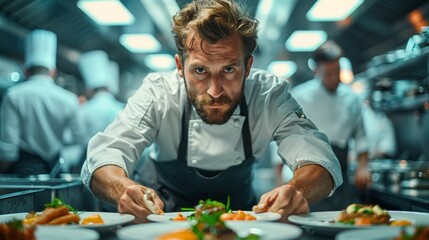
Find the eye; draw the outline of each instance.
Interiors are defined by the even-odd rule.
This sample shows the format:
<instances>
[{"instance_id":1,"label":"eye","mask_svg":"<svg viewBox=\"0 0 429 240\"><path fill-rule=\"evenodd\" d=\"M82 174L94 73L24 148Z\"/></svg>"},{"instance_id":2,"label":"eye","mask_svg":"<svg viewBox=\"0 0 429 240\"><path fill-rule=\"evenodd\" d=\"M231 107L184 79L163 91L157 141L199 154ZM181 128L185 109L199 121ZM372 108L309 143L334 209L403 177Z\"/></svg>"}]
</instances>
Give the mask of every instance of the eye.
<instances>
[{"instance_id":1,"label":"eye","mask_svg":"<svg viewBox=\"0 0 429 240\"><path fill-rule=\"evenodd\" d=\"M203 74L207 72L205 68L201 67L197 67L193 70L198 74Z\"/></svg>"},{"instance_id":2,"label":"eye","mask_svg":"<svg viewBox=\"0 0 429 240\"><path fill-rule=\"evenodd\" d=\"M234 68L232 67L227 67L223 70L227 73L231 73L234 72Z\"/></svg>"}]
</instances>

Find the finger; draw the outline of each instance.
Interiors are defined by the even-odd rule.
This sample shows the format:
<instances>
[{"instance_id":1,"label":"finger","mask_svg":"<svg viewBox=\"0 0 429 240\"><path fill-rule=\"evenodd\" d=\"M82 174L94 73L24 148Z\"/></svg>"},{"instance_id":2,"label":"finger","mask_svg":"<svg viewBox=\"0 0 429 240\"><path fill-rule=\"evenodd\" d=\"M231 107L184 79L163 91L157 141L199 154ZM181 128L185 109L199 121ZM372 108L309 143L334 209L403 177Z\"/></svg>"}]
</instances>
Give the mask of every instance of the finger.
<instances>
[{"instance_id":1,"label":"finger","mask_svg":"<svg viewBox=\"0 0 429 240\"><path fill-rule=\"evenodd\" d=\"M273 191L266 193L262 195L258 204L259 205L255 205L252 210L255 212L259 213L260 212L266 212L267 210L277 197L277 192L273 190Z\"/></svg>"},{"instance_id":2,"label":"finger","mask_svg":"<svg viewBox=\"0 0 429 240\"><path fill-rule=\"evenodd\" d=\"M147 222L147 217L150 213L151 214L145 207L144 203L143 202L143 192L142 192L140 187L138 186L133 186L131 187L126 189L123 194L119 200L118 205L118 211L121 213L133 214L135 217L134 223Z\"/></svg>"}]
</instances>

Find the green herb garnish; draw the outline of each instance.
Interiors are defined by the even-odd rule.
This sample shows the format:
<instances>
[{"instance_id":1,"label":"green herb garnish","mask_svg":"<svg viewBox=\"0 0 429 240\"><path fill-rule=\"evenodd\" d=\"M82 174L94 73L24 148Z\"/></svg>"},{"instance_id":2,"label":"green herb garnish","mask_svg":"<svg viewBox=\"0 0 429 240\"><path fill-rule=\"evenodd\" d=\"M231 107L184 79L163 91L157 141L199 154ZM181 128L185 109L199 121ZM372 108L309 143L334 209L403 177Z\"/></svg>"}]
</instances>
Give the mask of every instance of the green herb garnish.
<instances>
[{"instance_id":1,"label":"green herb garnish","mask_svg":"<svg viewBox=\"0 0 429 240\"><path fill-rule=\"evenodd\" d=\"M72 213L77 214L78 212L78 211L74 209L71 205L65 203L60 199L55 197L51 203L44 204L44 207L47 208L56 208L60 207L65 206L70 210L68 211L74 212Z\"/></svg>"}]
</instances>

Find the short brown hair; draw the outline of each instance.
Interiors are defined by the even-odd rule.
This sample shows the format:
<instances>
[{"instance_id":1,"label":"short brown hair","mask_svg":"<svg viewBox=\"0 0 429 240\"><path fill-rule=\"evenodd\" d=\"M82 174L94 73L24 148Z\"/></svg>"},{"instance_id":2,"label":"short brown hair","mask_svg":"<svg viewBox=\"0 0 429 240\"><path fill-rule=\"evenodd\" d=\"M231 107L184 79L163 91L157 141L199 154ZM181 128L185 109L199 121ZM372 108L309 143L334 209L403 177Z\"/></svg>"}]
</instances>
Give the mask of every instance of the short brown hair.
<instances>
[{"instance_id":1,"label":"short brown hair","mask_svg":"<svg viewBox=\"0 0 429 240\"><path fill-rule=\"evenodd\" d=\"M319 47L313 54L312 58L314 61L316 65L318 65L322 62L329 62L338 60L342 57L343 53L342 49L341 48L338 44L331 40L328 40Z\"/></svg>"},{"instance_id":2,"label":"short brown hair","mask_svg":"<svg viewBox=\"0 0 429 240\"><path fill-rule=\"evenodd\" d=\"M233 0L195 0L183 8L173 17L172 30L175 40L178 52L183 62L186 52L192 47L193 39L190 46L186 46L186 41L189 35L195 33L202 39L201 46L204 41L213 44L220 40L228 37L235 33L239 35L243 41L245 57L246 59L252 54L256 47L257 41L257 33L258 21L247 16Z\"/></svg>"}]
</instances>

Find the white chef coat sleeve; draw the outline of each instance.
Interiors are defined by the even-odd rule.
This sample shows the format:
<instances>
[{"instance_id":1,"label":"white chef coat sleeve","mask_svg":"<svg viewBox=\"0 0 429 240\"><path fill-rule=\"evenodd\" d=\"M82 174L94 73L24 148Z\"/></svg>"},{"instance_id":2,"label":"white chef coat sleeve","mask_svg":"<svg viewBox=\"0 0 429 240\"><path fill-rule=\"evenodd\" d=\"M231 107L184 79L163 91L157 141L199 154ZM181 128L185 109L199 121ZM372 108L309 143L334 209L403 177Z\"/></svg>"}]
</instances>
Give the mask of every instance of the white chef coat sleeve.
<instances>
[{"instance_id":1,"label":"white chef coat sleeve","mask_svg":"<svg viewBox=\"0 0 429 240\"><path fill-rule=\"evenodd\" d=\"M0 114L1 118L0 123L0 160L9 161L17 161L18 159L19 149L20 123L17 109L14 103L13 97L10 92L6 92L1 106Z\"/></svg>"},{"instance_id":2,"label":"white chef coat sleeve","mask_svg":"<svg viewBox=\"0 0 429 240\"><path fill-rule=\"evenodd\" d=\"M142 85L134 95L129 100L125 108L107 128L104 132L98 133L89 141L87 157L81 172L83 182L89 189L93 172L100 167L107 165L115 165L124 169L129 177L132 173L145 148L151 145L157 134L158 129L159 117L163 112L159 107L163 102L161 96L166 93L159 92L158 88L153 87L152 81L146 78Z\"/></svg>"},{"instance_id":3,"label":"white chef coat sleeve","mask_svg":"<svg viewBox=\"0 0 429 240\"><path fill-rule=\"evenodd\" d=\"M276 100L274 98L272 104L278 108L272 112L272 119L277 119L277 121L273 121L275 130L274 139L277 143L279 147L278 152L286 162L284 163L290 166L293 171L305 165L312 164L317 164L322 166L331 174L334 184L333 188L330 195L334 194L335 189L339 187L343 181L339 162L334 153L325 134L319 131L315 125L310 120L306 118L305 114L300 106L289 92L282 94L277 94Z\"/></svg>"}]
</instances>

